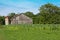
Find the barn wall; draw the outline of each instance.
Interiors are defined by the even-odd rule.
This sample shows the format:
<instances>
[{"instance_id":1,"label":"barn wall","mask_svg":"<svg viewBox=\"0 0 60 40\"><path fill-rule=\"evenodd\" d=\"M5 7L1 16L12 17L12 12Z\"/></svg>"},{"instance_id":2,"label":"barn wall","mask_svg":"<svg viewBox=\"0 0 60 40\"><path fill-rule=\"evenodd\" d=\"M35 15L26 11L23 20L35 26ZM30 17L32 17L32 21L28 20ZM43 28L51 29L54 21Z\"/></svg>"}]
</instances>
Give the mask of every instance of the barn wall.
<instances>
[{"instance_id":1,"label":"barn wall","mask_svg":"<svg viewBox=\"0 0 60 40\"><path fill-rule=\"evenodd\" d=\"M32 19L22 14L16 17L11 20L11 24L32 24L33 23Z\"/></svg>"}]
</instances>

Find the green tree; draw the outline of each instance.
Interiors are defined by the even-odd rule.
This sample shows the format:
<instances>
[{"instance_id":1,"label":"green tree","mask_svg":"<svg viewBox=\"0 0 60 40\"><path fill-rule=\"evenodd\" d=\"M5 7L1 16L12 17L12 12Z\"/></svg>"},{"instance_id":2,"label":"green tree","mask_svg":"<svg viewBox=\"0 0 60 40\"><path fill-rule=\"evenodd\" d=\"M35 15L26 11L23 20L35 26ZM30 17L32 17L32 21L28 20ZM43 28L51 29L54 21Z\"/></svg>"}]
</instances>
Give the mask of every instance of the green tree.
<instances>
[{"instance_id":1,"label":"green tree","mask_svg":"<svg viewBox=\"0 0 60 40\"><path fill-rule=\"evenodd\" d=\"M39 10L40 12L38 17L39 19L39 23L42 24L59 24L60 22L60 8L52 4L48 3L49 4L42 5Z\"/></svg>"},{"instance_id":2,"label":"green tree","mask_svg":"<svg viewBox=\"0 0 60 40\"><path fill-rule=\"evenodd\" d=\"M5 23L5 17L4 16L0 16L0 25L4 25Z\"/></svg>"},{"instance_id":3,"label":"green tree","mask_svg":"<svg viewBox=\"0 0 60 40\"><path fill-rule=\"evenodd\" d=\"M9 18L9 23L11 23L11 18L15 15L17 14L14 13L10 13L8 14Z\"/></svg>"},{"instance_id":4,"label":"green tree","mask_svg":"<svg viewBox=\"0 0 60 40\"><path fill-rule=\"evenodd\" d=\"M23 14L27 16L29 16L27 17L33 18L34 16L33 12L27 12Z\"/></svg>"},{"instance_id":5,"label":"green tree","mask_svg":"<svg viewBox=\"0 0 60 40\"><path fill-rule=\"evenodd\" d=\"M7 15L11 18L16 14L14 13L10 13Z\"/></svg>"}]
</instances>

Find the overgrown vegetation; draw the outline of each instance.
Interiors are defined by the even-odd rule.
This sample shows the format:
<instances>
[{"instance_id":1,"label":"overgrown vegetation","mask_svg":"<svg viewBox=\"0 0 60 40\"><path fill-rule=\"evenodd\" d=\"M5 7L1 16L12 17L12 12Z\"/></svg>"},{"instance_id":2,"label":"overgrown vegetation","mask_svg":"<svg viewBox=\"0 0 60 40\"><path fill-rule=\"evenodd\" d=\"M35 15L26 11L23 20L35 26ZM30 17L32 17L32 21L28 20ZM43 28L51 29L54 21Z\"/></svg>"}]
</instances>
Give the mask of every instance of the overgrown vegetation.
<instances>
[{"instance_id":1,"label":"overgrown vegetation","mask_svg":"<svg viewBox=\"0 0 60 40\"><path fill-rule=\"evenodd\" d=\"M0 40L60 40L60 24L32 24L34 25L30 24L31 25L27 24L29 25L25 24L20 25L22 24L18 25L12 25L4 26L4 29L0 29Z\"/></svg>"},{"instance_id":2,"label":"overgrown vegetation","mask_svg":"<svg viewBox=\"0 0 60 40\"><path fill-rule=\"evenodd\" d=\"M0 25L4 25L5 23L5 17L4 16L0 16Z\"/></svg>"}]
</instances>

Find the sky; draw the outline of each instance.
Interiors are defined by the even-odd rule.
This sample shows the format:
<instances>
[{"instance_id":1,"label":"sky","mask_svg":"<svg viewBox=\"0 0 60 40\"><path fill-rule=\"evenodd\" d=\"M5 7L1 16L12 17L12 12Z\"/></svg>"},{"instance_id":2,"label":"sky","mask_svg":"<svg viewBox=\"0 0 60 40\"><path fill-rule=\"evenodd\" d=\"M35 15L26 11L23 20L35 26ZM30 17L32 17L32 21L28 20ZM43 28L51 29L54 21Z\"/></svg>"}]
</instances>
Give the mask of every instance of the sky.
<instances>
[{"instance_id":1,"label":"sky","mask_svg":"<svg viewBox=\"0 0 60 40\"><path fill-rule=\"evenodd\" d=\"M42 5L49 3L53 4L60 7L60 0L0 0L0 15L5 16L6 16L10 13L17 13L15 14L20 13L24 12L22 13L29 11L34 13L35 14L36 14L40 11L38 10L41 6Z\"/></svg>"}]
</instances>

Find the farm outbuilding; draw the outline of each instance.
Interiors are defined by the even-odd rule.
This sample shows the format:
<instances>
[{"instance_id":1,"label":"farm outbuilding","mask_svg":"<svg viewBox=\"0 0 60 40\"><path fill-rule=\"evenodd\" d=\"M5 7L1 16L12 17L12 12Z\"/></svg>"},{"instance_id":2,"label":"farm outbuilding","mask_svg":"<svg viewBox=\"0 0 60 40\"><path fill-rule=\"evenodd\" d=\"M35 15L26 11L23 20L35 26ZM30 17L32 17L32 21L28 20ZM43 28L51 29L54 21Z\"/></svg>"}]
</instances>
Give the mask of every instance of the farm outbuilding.
<instances>
[{"instance_id":1,"label":"farm outbuilding","mask_svg":"<svg viewBox=\"0 0 60 40\"><path fill-rule=\"evenodd\" d=\"M11 18L11 24L32 24L33 23L32 19L23 14L17 14L19 15L15 15L15 16Z\"/></svg>"},{"instance_id":2,"label":"farm outbuilding","mask_svg":"<svg viewBox=\"0 0 60 40\"><path fill-rule=\"evenodd\" d=\"M9 19L10 21L11 19L11 24L32 24L33 22L31 18L23 14L19 14L15 15L10 19L7 17L5 17L5 24L8 25L9 23Z\"/></svg>"}]
</instances>

